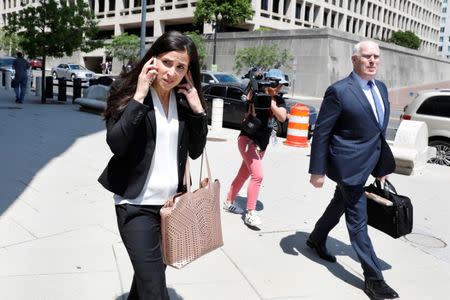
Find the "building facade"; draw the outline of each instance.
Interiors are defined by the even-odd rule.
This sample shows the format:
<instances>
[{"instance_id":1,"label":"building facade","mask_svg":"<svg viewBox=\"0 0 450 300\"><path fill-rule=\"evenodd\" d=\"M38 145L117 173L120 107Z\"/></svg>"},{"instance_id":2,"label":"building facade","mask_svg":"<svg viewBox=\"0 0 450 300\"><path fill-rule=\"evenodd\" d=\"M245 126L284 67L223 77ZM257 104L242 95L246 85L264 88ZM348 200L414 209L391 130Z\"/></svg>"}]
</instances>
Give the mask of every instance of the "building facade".
<instances>
[{"instance_id":1,"label":"building facade","mask_svg":"<svg viewBox=\"0 0 450 300\"><path fill-rule=\"evenodd\" d=\"M327 27L369 38L384 40L389 39L394 31L413 31L421 40L420 51L432 55L437 53L439 37L441 13L441 0L251 0L251 4L255 13L253 18L232 29L249 31L261 28L288 30L304 28L322 28ZM212 27L208 24L198 27L192 24L195 7L197 0L147 0L146 14L147 24L147 42L167 31L172 29L186 31L197 29L204 33L212 33ZM85 0L91 7L98 19L102 37L111 38L124 32L140 35L141 9L141 0ZM6 24L8 14L19 10L25 5L39 5L39 0L0 0L0 28Z\"/></svg>"},{"instance_id":2,"label":"building facade","mask_svg":"<svg viewBox=\"0 0 450 300\"><path fill-rule=\"evenodd\" d=\"M441 56L448 58L450 58L450 12L448 9L448 0L443 0L442 3L442 11L440 23L439 38L438 47L438 51Z\"/></svg>"}]
</instances>

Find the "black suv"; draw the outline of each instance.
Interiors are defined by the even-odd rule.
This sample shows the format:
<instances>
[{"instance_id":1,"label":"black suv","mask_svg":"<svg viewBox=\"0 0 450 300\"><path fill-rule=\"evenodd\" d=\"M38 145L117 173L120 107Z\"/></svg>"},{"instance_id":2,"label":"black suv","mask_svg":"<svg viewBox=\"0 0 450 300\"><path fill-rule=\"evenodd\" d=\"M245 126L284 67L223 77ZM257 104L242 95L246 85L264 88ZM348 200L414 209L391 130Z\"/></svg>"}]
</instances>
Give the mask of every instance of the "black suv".
<instances>
[{"instance_id":1,"label":"black suv","mask_svg":"<svg viewBox=\"0 0 450 300\"><path fill-rule=\"evenodd\" d=\"M241 84L225 83L217 83L203 86L203 92L207 105L208 122L211 122L212 108L212 99L217 98L223 99L223 126L236 129L240 129L242 120L246 111L246 103L241 98L245 88ZM313 106L305 105L310 109L309 124L309 128L308 137L311 137L312 135L317 117L317 111ZM288 121L282 123L277 121L274 126L278 136L282 137L286 137ZM297 102L290 99L285 99L288 115L291 107Z\"/></svg>"}]
</instances>

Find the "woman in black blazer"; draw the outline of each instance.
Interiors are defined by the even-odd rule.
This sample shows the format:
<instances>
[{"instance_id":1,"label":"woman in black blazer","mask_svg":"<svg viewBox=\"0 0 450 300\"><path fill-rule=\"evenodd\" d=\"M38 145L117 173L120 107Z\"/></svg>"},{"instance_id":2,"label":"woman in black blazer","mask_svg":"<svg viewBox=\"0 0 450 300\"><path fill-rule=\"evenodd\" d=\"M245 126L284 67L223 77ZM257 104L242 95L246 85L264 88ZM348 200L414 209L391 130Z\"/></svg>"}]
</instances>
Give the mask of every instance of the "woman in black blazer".
<instances>
[{"instance_id":1,"label":"woman in black blazer","mask_svg":"<svg viewBox=\"0 0 450 300\"><path fill-rule=\"evenodd\" d=\"M98 180L105 188L114 193L114 197L119 230L135 272L128 299L169 299L165 279L165 266L163 262L160 244L160 209L169 197L186 189L183 178L187 155L194 159L200 156L206 143L207 127L207 118L204 110L205 104L201 91L199 59L195 45L190 38L178 32L172 31L164 34L155 41L140 63L128 73L123 74L117 83L113 85L107 100L107 108L104 114L107 128L107 142L114 155Z\"/></svg>"}]
</instances>

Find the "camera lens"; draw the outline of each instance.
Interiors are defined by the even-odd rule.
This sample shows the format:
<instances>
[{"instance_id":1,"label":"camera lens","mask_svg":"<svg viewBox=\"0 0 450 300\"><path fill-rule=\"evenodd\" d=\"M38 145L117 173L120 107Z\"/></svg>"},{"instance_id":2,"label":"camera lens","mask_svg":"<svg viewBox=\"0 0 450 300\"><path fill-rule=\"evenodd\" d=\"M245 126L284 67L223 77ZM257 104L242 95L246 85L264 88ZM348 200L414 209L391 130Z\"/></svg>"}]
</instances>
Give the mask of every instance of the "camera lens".
<instances>
[{"instance_id":1,"label":"camera lens","mask_svg":"<svg viewBox=\"0 0 450 300\"><path fill-rule=\"evenodd\" d=\"M276 88L278 86L278 82L271 82L270 85L271 88Z\"/></svg>"}]
</instances>

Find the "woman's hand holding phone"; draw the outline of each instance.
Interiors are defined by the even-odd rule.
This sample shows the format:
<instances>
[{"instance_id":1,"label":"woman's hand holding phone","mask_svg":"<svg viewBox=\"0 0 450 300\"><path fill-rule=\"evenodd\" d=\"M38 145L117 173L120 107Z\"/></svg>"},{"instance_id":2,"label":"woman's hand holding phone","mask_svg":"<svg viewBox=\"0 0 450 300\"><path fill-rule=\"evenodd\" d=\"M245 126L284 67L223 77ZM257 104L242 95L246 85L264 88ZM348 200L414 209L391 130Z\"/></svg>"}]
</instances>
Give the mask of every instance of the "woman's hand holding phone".
<instances>
[{"instance_id":1,"label":"woman's hand holding phone","mask_svg":"<svg viewBox=\"0 0 450 300\"><path fill-rule=\"evenodd\" d=\"M132 98L141 103L143 103L145 98L147 95L150 87L157 76L158 72L158 68L156 63L158 58L152 57L149 61L145 63L139 75L135 94Z\"/></svg>"},{"instance_id":2,"label":"woman's hand holding phone","mask_svg":"<svg viewBox=\"0 0 450 300\"><path fill-rule=\"evenodd\" d=\"M181 83L177 86L178 92L179 93L184 94L190 107L194 113L199 113L204 112L204 108L203 108L197 91L193 83L192 77L190 71L188 71L185 76L183 81L182 79Z\"/></svg>"}]
</instances>

